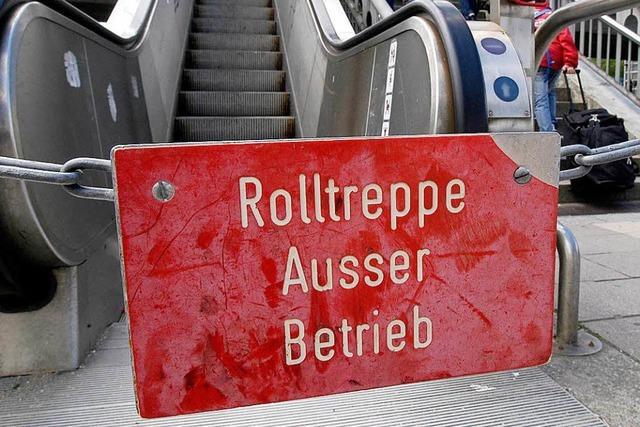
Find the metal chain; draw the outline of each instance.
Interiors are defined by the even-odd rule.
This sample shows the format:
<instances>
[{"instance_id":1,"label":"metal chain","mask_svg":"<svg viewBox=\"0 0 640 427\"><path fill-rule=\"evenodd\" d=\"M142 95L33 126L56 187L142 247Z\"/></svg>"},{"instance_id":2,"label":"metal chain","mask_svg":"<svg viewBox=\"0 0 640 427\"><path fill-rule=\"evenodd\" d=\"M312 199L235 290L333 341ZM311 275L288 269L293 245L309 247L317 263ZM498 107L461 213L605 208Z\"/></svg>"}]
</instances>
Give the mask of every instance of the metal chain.
<instances>
[{"instance_id":1,"label":"metal chain","mask_svg":"<svg viewBox=\"0 0 640 427\"><path fill-rule=\"evenodd\" d=\"M567 158L572 159L577 166L560 172L560 181L579 178L587 175L591 170L593 166L601 165L627 159L636 155L640 155L640 139L636 139L599 148L592 149L584 145L574 145L566 146L561 148L561 158Z\"/></svg>"},{"instance_id":2,"label":"metal chain","mask_svg":"<svg viewBox=\"0 0 640 427\"><path fill-rule=\"evenodd\" d=\"M80 184L83 176L83 171L96 170L112 173L111 161L102 159L84 158L73 159L63 165L60 164L26 160L0 156L0 178L5 178L49 184L60 185L69 193L80 198L96 200L114 201L114 189L91 187Z\"/></svg>"},{"instance_id":3,"label":"metal chain","mask_svg":"<svg viewBox=\"0 0 640 427\"><path fill-rule=\"evenodd\" d=\"M87 199L113 201L115 200L115 194L113 189L88 186L84 186L78 182L62 187L70 194L77 197ZM110 160L90 158L78 158L67 161L61 168L61 173L66 173L71 171L94 170L105 171L103 172L112 173L112 165Z\"/></svg>"},{"instance_id":4,"label":"metal chain","mask_svg":"<svg viewBox=\"0 0 640 427\"><path fill-rule=\"evenodd\" d=\"M5 178L57 185L61 185L64 189L75 197L96 200L114 201L114 189L88 186L81 184L83 172L93 170L112 173L112 165L110 160L90 158L76 158L62 164L26 160L0 156L0 178ZM592 167L630 158L635 155L640 155L640 139L636 139L603 147L592 149L584 145L574 145L561 147L561 158L570 158L578 166L560 172L560 181L584 177L591 171Z\"/></svg>"}]
</instances>

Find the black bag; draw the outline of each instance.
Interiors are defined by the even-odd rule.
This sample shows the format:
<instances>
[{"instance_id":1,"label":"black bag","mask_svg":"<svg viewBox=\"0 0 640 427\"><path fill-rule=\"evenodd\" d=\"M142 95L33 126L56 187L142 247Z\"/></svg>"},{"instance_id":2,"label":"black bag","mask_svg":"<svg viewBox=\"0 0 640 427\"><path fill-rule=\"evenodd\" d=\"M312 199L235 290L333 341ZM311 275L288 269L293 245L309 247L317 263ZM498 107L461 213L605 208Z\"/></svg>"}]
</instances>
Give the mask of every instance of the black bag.
<instances>
[{"instance_id":1,"label":"black bag","mask_svg":"<svg viewBox=\"0 0 640 427\"><path fill-rule=\"evenodd\" d=\"M564 116L564 120L559 124L557 130L562 136L562 146L581 144L593 149L627 141L628 137L623 120L601 108L581 111L575 111L570 89L569 90L570 112ZM594 166L587 176L571 181L572 190L579 192L597 192L628 189L634 186L635 176L633 164L630 158L599 166ZM563 160L562 169L567 169L577 166L570 160ZM583 102L586 106L586 101L579 72L576 69ZM567 88L569 88L567 73L565 71L564 76Z\"/></svg>"}]
</instances>

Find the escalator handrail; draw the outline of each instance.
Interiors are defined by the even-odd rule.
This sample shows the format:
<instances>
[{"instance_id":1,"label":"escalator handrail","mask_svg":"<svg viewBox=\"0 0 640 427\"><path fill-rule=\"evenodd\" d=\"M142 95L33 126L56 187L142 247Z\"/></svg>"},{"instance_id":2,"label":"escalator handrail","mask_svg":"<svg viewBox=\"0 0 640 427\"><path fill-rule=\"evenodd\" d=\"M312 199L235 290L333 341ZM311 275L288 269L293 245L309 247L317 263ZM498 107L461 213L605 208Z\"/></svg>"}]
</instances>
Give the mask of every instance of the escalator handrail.
<instances>
[{"instance_id":1,"label":"escalator handrail","mask_svg":"<svg viewBox=\"0 0 640 427\"><path fill-rule=\"evenodd\" d=\"M460 133L481 133L488 132L488 115L484 85L477 82L483 82L483 70L473 35L461 13L450 2L417 0L411 2L365 30L346 40L341 40L335 32L327 30L332 27L320 0L310 0L316 22L324 39L330 46L338 51L345 51L355 47L388 30L411 17L426 15L436 27L444 42L448 64L452 76L458 76L451 79L453 92L455 116L455 132Z\"/></svg>"},{"instance_id":2,"label":"escalator handrail","mask_svg":"<svg viewBox=\"0 0 640 427\"><path fill-rule=\"evenodd\" d=\"M54 10L67 18L72 20L87 29L93 32L107 40L126 49L130 48L135 45L142 38L152 13L156 5L157 0L152 1L146 11L145 16L136 34L126 38L119 35L111 31L89 15L67 2L63 0L0 0L0 20L4 20L9 12L21 5L34 2L42 4Z\"/></svg>"}]
</instances>

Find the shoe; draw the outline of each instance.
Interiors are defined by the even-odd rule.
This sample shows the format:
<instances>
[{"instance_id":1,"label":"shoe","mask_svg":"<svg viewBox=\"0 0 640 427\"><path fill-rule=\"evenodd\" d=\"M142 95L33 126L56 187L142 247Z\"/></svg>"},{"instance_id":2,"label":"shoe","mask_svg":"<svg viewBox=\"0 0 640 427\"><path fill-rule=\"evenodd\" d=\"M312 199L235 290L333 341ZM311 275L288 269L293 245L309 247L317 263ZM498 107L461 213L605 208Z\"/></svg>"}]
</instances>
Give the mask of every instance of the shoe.
<instances>
[{"instance_id":1,"label":"shoe","mask_svg":"<svg viewBox=\"0 0 640 427\"><path fill-rule=\"evenodd\" d=\"M466 20L471 21L475 21L476 17L476 14L472 12L465 17Z\"/></svg>"}]
</instances>

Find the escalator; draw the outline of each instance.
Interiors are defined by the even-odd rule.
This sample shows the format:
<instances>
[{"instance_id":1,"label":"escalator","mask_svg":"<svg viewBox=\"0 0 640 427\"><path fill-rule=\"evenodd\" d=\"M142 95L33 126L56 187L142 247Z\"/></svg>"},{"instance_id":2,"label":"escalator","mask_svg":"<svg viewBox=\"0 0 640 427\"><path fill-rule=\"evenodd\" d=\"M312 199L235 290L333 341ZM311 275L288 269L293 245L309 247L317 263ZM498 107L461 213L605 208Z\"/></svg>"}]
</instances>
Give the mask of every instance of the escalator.
<instances>
[{"instance_id":1,"label":"escalator","mask_svg":"<svg viewBox=\"0 0 640 427\"><path fill-rule=\"evenodd\" d=\"M0 9L3 59L0 65L0 155L62 164L75 157L109 158L111 149L118 144L288 139L293 138L434 134L530 130L532 121L526 80L513 45L497 24L485 23L471 30L456 8L446 1L415 1L362 32L355 35L342 8L330 0L119 0L105 23L99 23L63 0L6 0ZM59 187L36 183L0 180L0 228L4 243L0 249L0 343L24 342L0 353L0 376L44 370L74 369L96 342L105 327L118 319L124 308L113 206L109 203L76 199ZM497 72L508 76L512 83L523 89L508 104L500 100L490 87ZM104 188L112 185L109 175L97 172L84 175L83 183ZM506 51L499 56L483 53L480 46L485 37L496 38Z\"/></svg>"},{"instance_id":2,"label":"escalator","mask_svg":"<svg viewBox=\"0 0 640 427\"><path fill-rule=\"evenodd\" d=\"M178 109L174 131L174 141L195 141L263 139L286 139L294 136L294 119L290 114L290 95L285 88L285 73L272 0L199 0L195 5L178 102Z\"/></svg>"}]
</instances>

